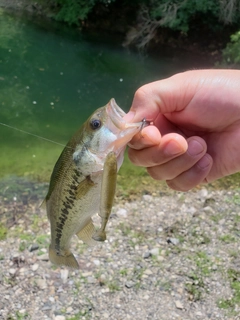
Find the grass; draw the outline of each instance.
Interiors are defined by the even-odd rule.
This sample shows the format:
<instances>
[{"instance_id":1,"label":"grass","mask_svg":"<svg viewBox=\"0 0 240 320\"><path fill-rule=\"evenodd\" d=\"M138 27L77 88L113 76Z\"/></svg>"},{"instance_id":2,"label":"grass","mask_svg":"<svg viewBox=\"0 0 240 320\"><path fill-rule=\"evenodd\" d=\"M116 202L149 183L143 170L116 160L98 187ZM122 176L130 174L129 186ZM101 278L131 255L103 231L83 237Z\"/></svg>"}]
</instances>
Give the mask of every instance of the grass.
<instances>
[{"instance_id":1,"label":"grass","mask_svg":"<svg viewBox=\"0 0 240 320\"><path fill-rule=\"evenodd\" d=\"M185 284L185 289L189 295L189 299L193 301L197 301L202 299L203 292L204 293L208 291L205 282L206 277L210 276L210 273L213 272L212 267L213 264L209 256L203 251L199 251L192 254L194 255L189 256L191 263L195 263L195 266L194 271L187 275L189 279Z\"/></svg>"},{"instance_id":2,"label":"grass","mask_svg":"<svg viewBox=\"0 0 240 320\"><path fill-rule=\"evenodd\" d=\"M107 287L109 288L110 292L120 291L120 287L118 283L117 282L113 280L113 281L106 282Z\"/></svg>"},{"instance_id":3,"label":"grass","mask_svg":"<svg viewBox=\"0 0 240 320\"><path fill-rule=\"evenodd\" d=\"M1 222L0 224L0 241L3 240L5 240L7 236L7 232L8 230Z\"/></svg>"},{"instance_id":4,"label":"grass","mask_svg":"<svg viewBox=\"0 0 240 320\"><path fill-rule=\"evenodd\" d=\"M221 241L229 244L229 243L236 242L236 239L233 235L229 234L225 234L227 235L223 235L219 237L219 241L220 239Z\"/></svg>"},{"instance_id":5,"label":"grass","mask_svg":"<svg viewBox=\"0 0 240 320\"><path fill-rule=\"evenodd\" d=\"M240 306L240 271L235 269L232 269L232 268L228 270L227 275L230 282L230 286L232 290L232 295L230 298L226 299L222 299L218 301L218 307L223 309L227 309L231 315L232 314L235 315L235 310L234 312L236 305L239 306Z\"/></svg>"},{"instance_id":6,"label":"grass","mask_svg":"<svg viewBox=\"0 0 240 320\"><path fill-rule=\"evenodd\" d=\"M30 319L28 314L27 312L21 313L19 311L15 311L17 312L13 315L9 315L7 316L7 320L19 320Z\"/></svg>"}]
</instances>

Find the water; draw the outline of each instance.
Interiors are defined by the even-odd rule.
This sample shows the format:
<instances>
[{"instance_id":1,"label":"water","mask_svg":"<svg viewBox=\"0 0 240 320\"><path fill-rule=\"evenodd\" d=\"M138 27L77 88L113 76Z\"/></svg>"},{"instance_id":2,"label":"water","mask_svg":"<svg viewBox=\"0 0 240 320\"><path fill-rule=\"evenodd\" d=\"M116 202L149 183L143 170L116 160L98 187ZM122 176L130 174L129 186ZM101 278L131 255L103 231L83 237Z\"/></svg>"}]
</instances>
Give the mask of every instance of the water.
<instances>
[{"instance_id":1,"label":"water","mask_svg":"<svg viewBox=\"0 0 240 320\"><path fill-rule=\"evenodd\" d=\"M134 92L142 84L169 76L179 71L196 66L194 62L190 63L188 57L177 60L165 55L153 58L130 52L119 45L111 38L99 39L99 36L86 36L72 29L53 22L29 21L27 19L11 16L0 10L0 121L37 135L65 144L74 132L95 109L106 104L113 96L121 107L127 111L130 107ZM31 176L43 180L48 179L52 169L61 151L62 147L13 130L5 127L0 126L0 176L10 175Z\"/></svg>"}]
</instances>

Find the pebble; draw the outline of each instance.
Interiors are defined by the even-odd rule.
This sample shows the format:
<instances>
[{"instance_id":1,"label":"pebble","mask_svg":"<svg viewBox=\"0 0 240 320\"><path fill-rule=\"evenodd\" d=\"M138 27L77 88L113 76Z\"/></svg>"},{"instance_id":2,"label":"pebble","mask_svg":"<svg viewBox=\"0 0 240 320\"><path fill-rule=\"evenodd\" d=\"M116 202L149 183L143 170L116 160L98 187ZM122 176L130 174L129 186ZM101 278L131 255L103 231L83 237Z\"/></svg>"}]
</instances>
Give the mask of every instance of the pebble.
<instances>
[{"instance_id":1,"label":"pebble","mask_svg":"<svg viewBox=\"0 0 240 320\"><path fill-rule=\"evenodd\" d=\"M145 194L147 195L143 195L142 197L144 201L148 201L148 202L152 201L153 197L151 195Z\"/></svg>"},{"instance_id":2,"label":"pebble","mask_svg":"<svg viewBox=\"0 0 240 320\"><path fill-rule=\"evenodd\" d=\"M64 284L65 283L66 283L68 278L69 272L69 270L67 269L61 269L60 274L61 274L61 278Z\"/></svg>"},{"instance_id":3,"label":"pebble","mask_svg":"<svg viewBox=\"0 0 240 320\"><path fill-rule=\"evenodd\" d=\"M211 208L213 207L207 206L203 208L204 213L205 212L212 213L215 211Z\"/></svg>"},{"instance_id":4,"label":"pebble","mask_svg":"<svg viewBox=\"0 0 240 320\"><path fill-rule=\"evenodd\" d=\"M207 189L205 188L202 189L198 191L198 196L200 199L205 198L207 197L209 193Z\"/></svg>"},{"instance_id":5,"label":"pebble","mask_svg":"<svg viewBox=\"0 0 240 320\"><path fill-rule=\"evenodd\" d=\"M183 309L184 308L182 302L178 300L176 301L175 302L176 308L179 309Z\"/></svg>"},{"instance_id":6,"label":"pebble","mask_svg":"<svg viewBox=\"0 0 240 320\"><path fill-rule=\"evenodd\" d=\"M153 273L150 269L146 269L144 272L145 275L152 275Z\"/></svg>"},{"instance_id":7,"label":"pebble","mask_svg":"<svg viewBox=\"0 0 240 320\"><path fill-rule=\"evenodd\" d=\"M154 248L150 250L150 254L153 255L159 255L159 248Z\"/></svg>"},{"instance_id":8,"label":"pebble","mask_svg":"<svg viewBox=\"0 0 240 320\"><path fill-rule=\"evenodd\" d=\"M44 261L49 261L49 257L48 253L45 253L36 257L38 258L36 259Z\"/></svg>"},{"instance_id":9,"label":"pebble","mask_svg":"<svg viewBox=\"0 0 240 320\"><path fill-rule=\"evenodd\" d=\"M62 315L56 315L54 318L54 320L66 320L66 317Z\"/></svg>"},{"instance_id":10,"label":"pebble","mask_svg":"<svg viewBox=\"0 0 240 320\"><path fill-rule=\"evenodd\" d=\"M96 266L100 266L101 263L100 260L94 259L93 262Z\"/></svg>"},{"instance_id":11,"label":"pebble","mask_svg":"<svg viewBox=\"0 0 240 320\"><path fill-rule=\"evenodd\" d=\"M41 289L42 289L42 290L47 288L47 283L45 279L36 279L34 280L37 286Z\"/></svg>"},{"instance_id":12,"label":"pebble","mask_svg":"<svg viewBox=\"0 0 240 320\"><path fill-rule=\"evenodd\" d=\"M179 239L175 238L169 238L168 237L167 242L173 244L174 245L178 245L179 243Z\"/></svg>"},{"instance_id":13,"label":"pebble","mask_svg":"<svg viewBox=\"0 0 240 320\"><path fill-rule=\"evenodd\" d=\"M31 266L32 271L36 271L38 269L39 265L39 264L36 263Z\"/></svg>"},{"instance_id":14,"label":"pebble","mask_svg":"<svg viewBox=\"0 0 240 320\"><path fill-rule=\"evenodd\" d=\"M128 213L126 209L122 208L120 208L116 213L118 216L127 217L127 213Z\"/></svg>"},{"instance_id":15,"label":"pebble","mask_svg":"<svg viewBox=\"0 0 240 320\"><path fill-rule=\"evenodd\" d=\"M91 284L95 283L96 281L94 277L90 276L88 277L87 278L87 282Z\"/></svg>"},{"instance_id":16,"label":"pebble","mask_svg":"<svg viewBox=\"0 0 240 320\"><path fill-rule=\"evenodd\" d=\"M13 275L16 273L16 269L12 268L10 268L9 271L10 274Z\"/></svg>"},{"instance_id":17,"label":"pebble","mask_svg":"<svg viewBox=\"0 0 240 320\"><path fill-rule=\"evenodd\" d=\"M30 245L31 246L27 249L31 252L34 251L38 249L39 249L39 245L37 244L34 244Z\"/></svg>"},{"instance_id":18,"label":"pebble","mask_svg":"<svg viewBox=\"0 0 240 320\"><path fill-rule=\"evenodd\" d=\"M130 288L132 288L133 287L135 283L132 281L128 281L125 283L125 287Z\"/></svg>"},{"instance_id":19,"label":"pebble","mask_svg":"<svg viewBox=\"0 0 240 320\"><path fill-rule=\"evenodd\" d=\"M143 258L146 259L150 257L151 257L151 252L148 251L143 254Z\"/></svg>"}]
</instances>

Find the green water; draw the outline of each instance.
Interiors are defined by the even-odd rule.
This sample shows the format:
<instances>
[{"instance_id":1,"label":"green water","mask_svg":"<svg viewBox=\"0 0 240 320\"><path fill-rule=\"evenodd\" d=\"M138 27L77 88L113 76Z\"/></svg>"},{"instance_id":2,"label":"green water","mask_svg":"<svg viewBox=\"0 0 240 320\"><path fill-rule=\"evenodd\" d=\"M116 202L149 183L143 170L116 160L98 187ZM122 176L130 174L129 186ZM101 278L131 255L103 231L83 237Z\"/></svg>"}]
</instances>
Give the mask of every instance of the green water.
<instances>
[{"instance_id":1,"label":"green water","mask_svg":"<svg viewBox=\"0 0 240 320\"><path fill-rule=\"evenodd\" d=\"M142 84L169 76L181 70L192 68L198 66L198 61L194 60L190 62L188 57L177 59L165 54L154 57L147 57L135 52L131 52L121 47L117 39L110 38L100 38L96 35L83 35L77 31L52 22L32 20L11 16L0 10L0 121L7 124L43 137L65 144L74 132L95 109L106 104L112 96L123 109L128 110L135 90ZM5 127L0 126L0 177L11 175L31 176L40 180L47 180L56 161L61 152L62 147Z\"/></svg>"}]
</instances>

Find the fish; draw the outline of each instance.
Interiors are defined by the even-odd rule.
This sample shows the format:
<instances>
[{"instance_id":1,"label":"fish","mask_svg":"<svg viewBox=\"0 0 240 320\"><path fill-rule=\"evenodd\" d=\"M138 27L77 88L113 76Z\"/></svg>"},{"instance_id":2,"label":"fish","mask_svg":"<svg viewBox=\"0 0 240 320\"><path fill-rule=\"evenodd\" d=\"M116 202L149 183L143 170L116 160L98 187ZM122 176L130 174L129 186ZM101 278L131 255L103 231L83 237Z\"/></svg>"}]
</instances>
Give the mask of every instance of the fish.
<instances>
[{"instance_id":1,"label":"fish","mask_svg":"<svg viewBox=\"0 0 240 320\"><path fill-rule=\"evenodd\" d=\"M81 240L90 246L106 240L106 226L111 213L115 194L117 178L117 173L123 162L125 148L127 144L132 138L136 134L142 130L143 126L148 125L145 120L135 123L129 123L124 120L125 112L117 105L116 101L112 98L107 105L96 110L72 137L63 150L54 167L50 180L49 189L45 199L45 204L48 218L50 222L51 236L51 241L49 247L49 260L54 264L64 266L75 269L79 269L79 263L70 249L71 239L75 235ZM100 226L98 230L94 226L92 218L97 212L101 219Z\"/></svg>"}]
</instances>

